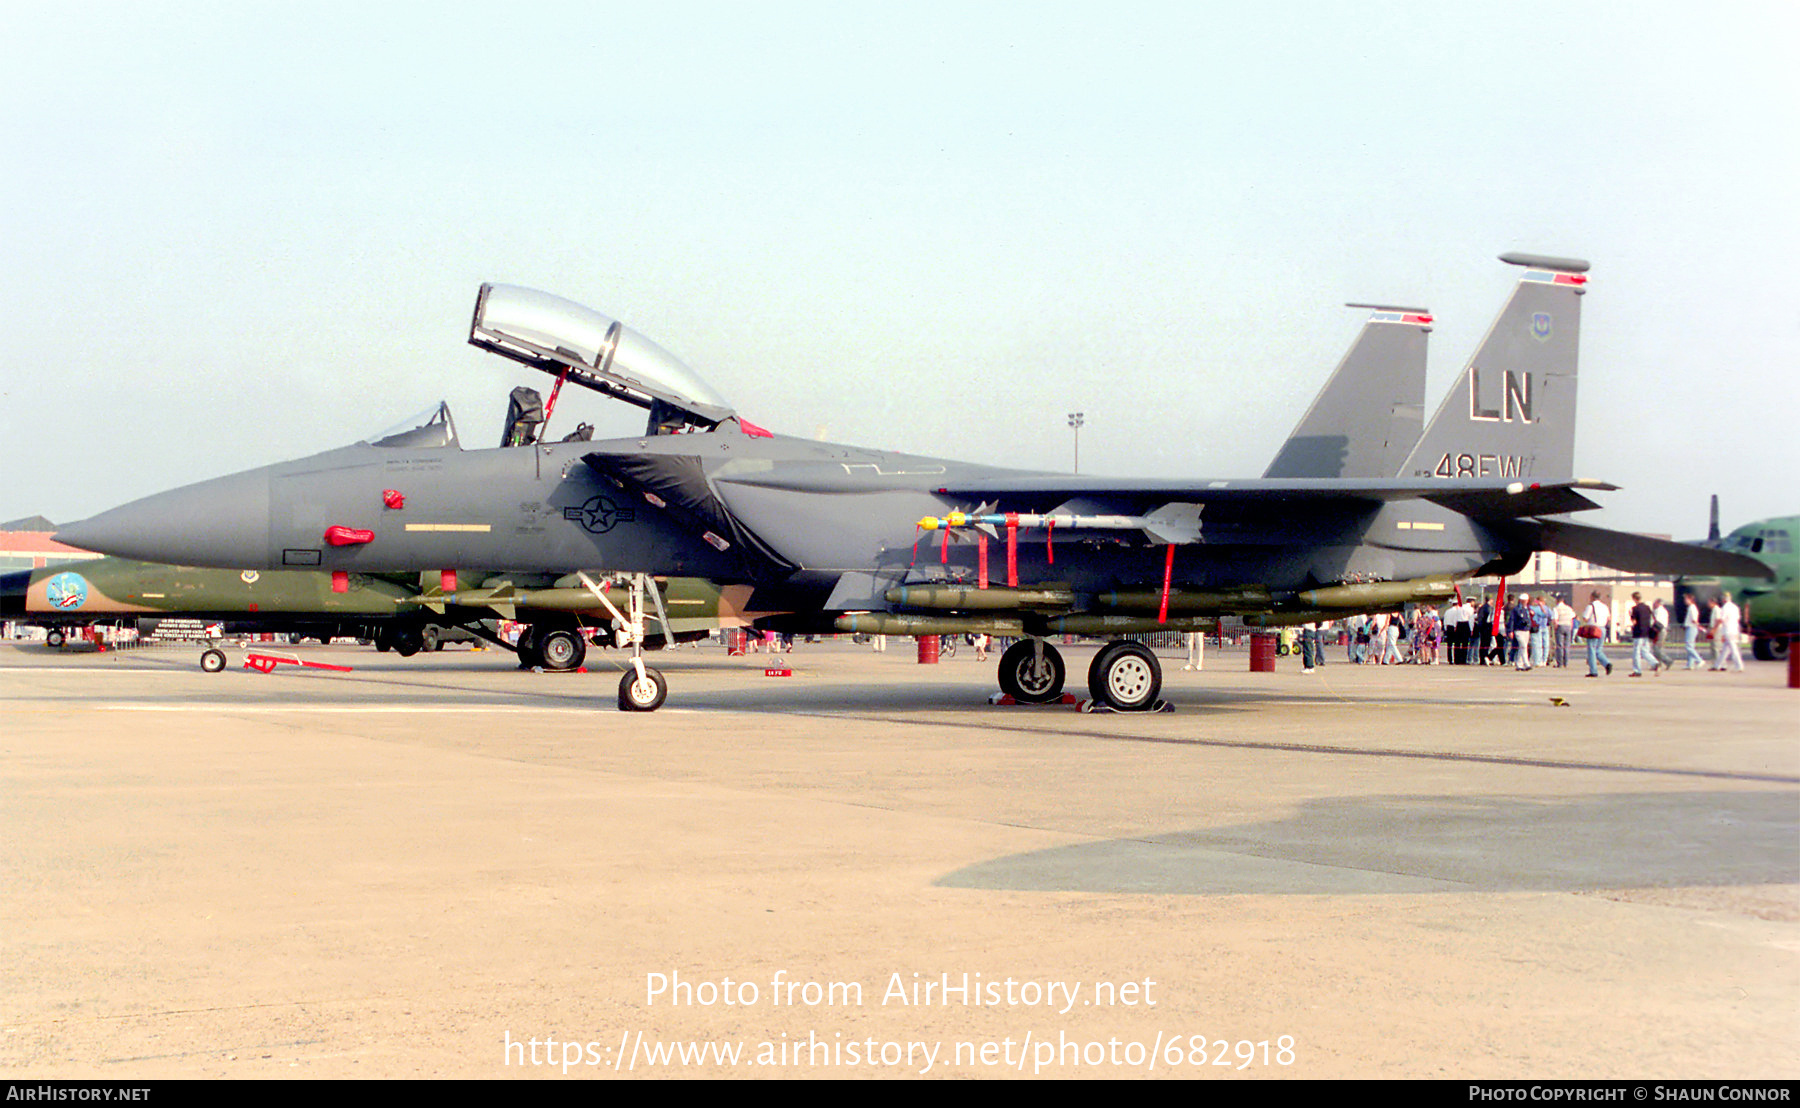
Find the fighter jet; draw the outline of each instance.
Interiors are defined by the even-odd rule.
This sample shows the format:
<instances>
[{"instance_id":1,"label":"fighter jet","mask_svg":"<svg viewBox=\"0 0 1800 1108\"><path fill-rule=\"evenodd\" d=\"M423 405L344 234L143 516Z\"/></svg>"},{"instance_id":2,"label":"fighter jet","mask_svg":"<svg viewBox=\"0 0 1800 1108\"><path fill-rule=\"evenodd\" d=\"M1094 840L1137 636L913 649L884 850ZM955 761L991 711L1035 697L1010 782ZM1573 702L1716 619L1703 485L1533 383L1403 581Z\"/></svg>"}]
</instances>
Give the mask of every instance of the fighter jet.
<instances>
[{"instance_id":1,"label":"fighter jet","mask_svg":"<svg viewBox=\"0 0 1800 1108\"><path fill-rule=\"evenodd\" d=\"M591 567L746 585L763 629L931 634L975 631L1021 637L1000 659L1001 689L1028 703L1060 698L1066 665L1046 636L1199 629L1224 614L1303 622L1440 595L1456 578L1517 571L1535 550L1557 550L1629 570L1766 575L1753 559L1574 524L1558 517L1597 506L1585 493L1617 487L1572 476L1579 308L1589 266L1579 260L1505 254L1525 271L1496 322L1394 478L1124 479L1022 471L773 435L747 423L674 355L601 313L539 291L487 284L478 295L469 342L546 372L589 384L651 411L644 436L473 452L413 433L241 473L146 498L64 529L60 542L150 560L229 566L321 568L336 573L484 565L564 575ZM1095 701L1124 711L1153 707L1160 693L1160 664L1141 644L1117 637L1096 655L1087 680ZM621 682L620 707L644 709L662 703L667 681L639 663Z\"/></svg>"}]
</instances>

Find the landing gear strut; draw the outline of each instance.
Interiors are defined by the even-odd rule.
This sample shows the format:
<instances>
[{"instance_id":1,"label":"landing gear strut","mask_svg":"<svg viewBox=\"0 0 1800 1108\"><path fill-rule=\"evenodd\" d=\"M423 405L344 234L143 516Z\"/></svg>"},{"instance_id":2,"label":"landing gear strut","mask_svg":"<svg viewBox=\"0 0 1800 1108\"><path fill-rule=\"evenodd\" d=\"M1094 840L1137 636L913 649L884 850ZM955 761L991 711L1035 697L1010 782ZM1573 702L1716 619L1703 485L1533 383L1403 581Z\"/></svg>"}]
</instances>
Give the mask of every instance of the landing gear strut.
<instances>
[{"instance_id":1,"label":"landing gear strut","mask_svg":"<svg viewBox=\"0 0 1800 1108\"><path fill-rule=\"evenodd\" d=\"M647 574L631 575L628 598L629 615L622 613L598 586L583 573L579 577L583 586L598 599L618 623L614 641L622 645L629 643L633 652L631 665L621 679L618 696L618 710L648 712L661 707L667 696L667 682L661 673L643 663L644 623L644 595L647 590L652 599L666 642L673 642L672 628L654 580Z\"/></svg>"}]
</instances>

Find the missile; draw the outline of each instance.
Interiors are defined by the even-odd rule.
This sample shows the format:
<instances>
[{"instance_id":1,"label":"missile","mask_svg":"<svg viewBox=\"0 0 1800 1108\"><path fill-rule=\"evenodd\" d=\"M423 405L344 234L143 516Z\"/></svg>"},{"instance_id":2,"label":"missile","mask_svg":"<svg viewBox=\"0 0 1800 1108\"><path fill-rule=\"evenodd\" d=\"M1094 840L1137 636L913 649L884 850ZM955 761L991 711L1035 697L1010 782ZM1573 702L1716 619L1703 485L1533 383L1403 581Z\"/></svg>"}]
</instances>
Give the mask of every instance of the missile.
<instances>
[{"instance_id":1,"label":"missile","mask_svg":"<svg viewBox=\"0 0 1800 1108\"><path fill-rule=\"evenodd\" d=\"M1265 610L1273 604L1269 591L1264 586L1246 586L1238 589L1211 591L1171 589L1167 598L1167 610L1173 612L1204 613ZM1094 607L1128 611L1161 611L1163 602L1163 592L1156 590L1111 590L1094 595Z\"/></svg>"},{"instance_id":2,"label":"missile","mask_svg":"<svg viewBox=\"0 0 1800 1108\"><path fill-rule=\"evenodd\" d=\"M997 585L984 589L968 586L935 585L896 586L885 593L888 603L915 608L994 610L1023 609L1067 609L1074 605L1074 593L1065 587L1012 588Z\"/></svg>"},{"instance_id":3,"label":"missile","mask_svg":"<svg viewBox=\"0 0 1800 1108\"><path fill-rule=\"evenodd\" d=\"M552 588L519 590L509 585L446 592L434 591L403 599L400 603L426 607L440 613L449 606L488 608L509 619L514 618L517 609L566 612L595 612L603 610L592 594L583 588Z\"/></svg>"},{"instance_id":4,"label":"missile","mask_svg":"<svg viewBox=\"0 0 1800 1108\"><path fill-rule=\"evenodd\" d=\"M1160 623L1154 616L1128 616L1088 614L1049 618L1044 623L1046 634L1121 635L1170 631L1183 632L1212 630L1217 624L1217 616L1172 618Z\"/></svg>"},{"instance_id":5,"label":"missile","mask_svg":"<svg viewBox=\"0 0 1800 1108\"><path fill-rule=\"evenodd\" d=\"M1001 528L1016 529L1050 528L1068 530L1139 530L1164 543L1191 543L1200 541L1200 516L1204 505L1199 504L1171 502L1146 515L1087 515L1072 513L989 513L971 514L956 510L941 517L925 516L916 523L921 530L949 530L973 527L992 533Z\"/></svg>"},{"instance_id":6,"label":"missile","mask_svg":"<svg viewBox=\"0 0 1800 1108\"><path fill-rule=\"evenodd\" d=\"M837 630L848 632L908 636L973 633L984 633L1001 636L1022 637L1025 633L1021 620L1014 618L968 615L912 615L874 612L842 615L834 620Z\"/></svg>"},{"instance_id":7,"label":"missile","mask_svg":"<svg viewBox=\"0 0 1800 1108\"><path fill-rule=\"evenodd\" d=\"M1339 612L1330 614L1318 611L1296 611L1292 612L1271 612L1246 614L1241 617L1242 624L1248 627L1270 628L1300 626L1310 622L1321 622L1343 615Z\"/></svg>"},{"instance_id":8,"label":"missile","mask_svg":"<svg viewBox=\"0 0 1800 1108\"><path fill-rule=\"evenodd\" d=\"M1374 609L1408 603L1448 599L1454 594L1454 584L1447 576L1400 581L1353 583L1302 591L1296 594L1296 599L1302 603L1319 608L1346 609Z\"/></svg>"}]
</instances>

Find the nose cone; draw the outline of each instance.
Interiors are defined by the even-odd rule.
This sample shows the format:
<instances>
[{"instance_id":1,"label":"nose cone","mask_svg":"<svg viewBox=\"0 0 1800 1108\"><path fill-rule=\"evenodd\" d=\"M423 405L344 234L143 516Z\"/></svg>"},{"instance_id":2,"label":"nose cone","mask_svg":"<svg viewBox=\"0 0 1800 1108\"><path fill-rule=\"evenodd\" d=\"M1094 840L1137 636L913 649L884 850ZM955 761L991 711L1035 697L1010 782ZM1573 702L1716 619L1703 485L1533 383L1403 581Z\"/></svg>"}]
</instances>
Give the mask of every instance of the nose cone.
<instances>
[{"instance_id":1,"label":"nose cone","mask_svg":"<svg viewBox=\"0 0 1800 1108\"><path fill-rule=\"evenodd\" d=\"M147 497L59 529L55 541L99 553L168 564L237 568L263 565L269 553L270 511L269 473L265 468L211 480Z\"/></svg>"}]
</instances>

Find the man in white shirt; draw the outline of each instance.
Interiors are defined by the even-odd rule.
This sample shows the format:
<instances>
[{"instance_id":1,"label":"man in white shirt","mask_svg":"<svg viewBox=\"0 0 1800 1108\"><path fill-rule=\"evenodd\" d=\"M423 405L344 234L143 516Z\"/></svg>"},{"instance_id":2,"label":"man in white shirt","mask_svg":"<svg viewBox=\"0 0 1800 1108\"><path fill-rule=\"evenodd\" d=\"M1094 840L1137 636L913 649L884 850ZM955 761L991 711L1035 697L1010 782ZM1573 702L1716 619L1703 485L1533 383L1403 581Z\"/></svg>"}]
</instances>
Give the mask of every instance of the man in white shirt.
<instances>
[{"instance_id":1,"label":"man in white shirt","mask_svg":"<svg viewBox=\"0 0 1800 1108\"><path fill-rule=\"evenodd\" d=\"M1715 671L1725 671L1728 657L1735 665L1736 671L1740 672L1744 670L1738 643L1741 615L1739 607L1732 601L1729 593L1723 593L1720 599L1714 602L1713 627L1716 645L1716 660Z\"/></svg>"},{"instance_id":2,"label":"man in white shirt","mask_svg":"<svg viewBox=\"0 0 1800 1108\"><path fill-rule=\"evenodd\" d=\"M1566 601L1558 597L1552 613L1553 617L1555 638L1554 655L1554 665L1564 669L1568 667L1576 612Z\"/></svg>"},{"instance_id":3,"label":"man in white shirt","mask_svg":"<svg viewBox=\"0 0 1800 1108\"><path fill-rule=\"evenodd\" d=\"M1707 668L1696 647L1700 624L1699 608L1690 592L1683 600L1681 625L1683 629L1686 654L1686 668L1690 670Z\"/></svg>"},{"instance_id":4,"label":"man in white shirt","mask_svg":"<svg viewBox=\"0 0 1800 1108\"><path fill-rule=\"evenodd\" d=\"M1653 603L1653 616L1655 623L1653 639L1653 654L1661 669L1666 670L1671 668L1669 660L1664 652L1664 645L1667 639L1671 620L1670 614L1662 599L1658 596Z\"/></svg>"},{"instance_id":5,"label":"man in white shirt","mask_svg":"<svg viewBox=\"0 0 1800 1108\"><path fill-rule=\"evenodd\" d=\"M1587 647L1588 677L1597 677L1602 666L1609 676L1614 667L1604 652L1604 642L1610 623L1610 610L1601 600L1599 591L1594 591L1581 617L1579 633Z\"/></svg>"}]
</instances>

